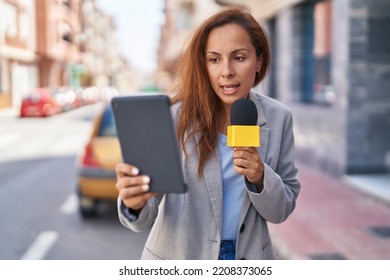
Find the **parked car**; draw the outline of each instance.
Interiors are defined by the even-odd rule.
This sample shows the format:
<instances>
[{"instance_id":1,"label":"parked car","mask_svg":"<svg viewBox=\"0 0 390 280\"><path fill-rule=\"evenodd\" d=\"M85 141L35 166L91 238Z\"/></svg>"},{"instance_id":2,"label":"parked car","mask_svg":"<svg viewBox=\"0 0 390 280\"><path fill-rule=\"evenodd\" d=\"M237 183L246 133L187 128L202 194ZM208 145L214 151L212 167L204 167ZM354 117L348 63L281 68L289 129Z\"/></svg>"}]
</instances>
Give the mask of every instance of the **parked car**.
<instances>
[{"instance_id":1,"label":"parked car","mask_svg":"<svg viewBox=\"0 0 390 280\"><path fill-rule=\"evenodd\" d=\"M100 97L100 90L96 87L87 87L82 91L81 95L82 101L83 99L84 104L93 104L101 100Z\"/></svg>"},{"instance_id":2,"label":"parked car","mask_svg":"<svg viewBox=\"0 0 390 280\"><path fill-rule=\"evenodd\" d=\"M54 97L61 108L63 112L69 111L70 110L75 109L83 105L82 98L81 100L81 95L76 92L80 92L78 91L68 87L61 87L55 91L54 96Z\"/></svg>"},{"instance_id":3,"label":"parked car","mask_svg":"<svg viewBox=\"0 0 390 280\"><path fill-rule=\"evenodd\" d=\"M113 201L117 199L118 193L115 187L116 180L115 169L116 164L122 161L120 147L116 132L114 118L110 104L105 104L100 112L94 120L92 132L82 154L78 160L78 171L77 190L79 197L79 211L82 217L87 218L97 215L97 207L100 201Z\"/></svg>"},{"instance_id":4,"label":"parked car","mask_svg":"<svg viewBox=\"0 0 390 280\"><path fill-rule=\"evenodd\" d=\"M28 93L28 94L22 101L20 109L20 117L46 117L54 115L61 112L61 108L53 96L52 91L48 88L37 88Z\"/></svg>"}]
</instances>

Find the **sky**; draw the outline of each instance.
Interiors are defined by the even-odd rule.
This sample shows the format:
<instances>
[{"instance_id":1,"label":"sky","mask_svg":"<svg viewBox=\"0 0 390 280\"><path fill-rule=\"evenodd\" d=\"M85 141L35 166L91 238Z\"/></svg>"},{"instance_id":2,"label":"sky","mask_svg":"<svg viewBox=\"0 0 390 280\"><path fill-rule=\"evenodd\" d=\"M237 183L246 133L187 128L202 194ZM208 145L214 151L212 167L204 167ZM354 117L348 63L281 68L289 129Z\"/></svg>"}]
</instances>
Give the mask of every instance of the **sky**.
<instances>
[{"instance_id":1,"label":"sky","mask_svg":"<svg viewBox=\"0 0 390 280\"><path fill-rule=\"evenodd\" d=\"M108 15L113 16L117 29L117 36L120 52L125 56L133 67L143 72L148 72L153 71L156 67L156 53L160 35L160 28L164 21L163 4L163 0L96 0L96 4Z\"/></svg>"}]
</instances>

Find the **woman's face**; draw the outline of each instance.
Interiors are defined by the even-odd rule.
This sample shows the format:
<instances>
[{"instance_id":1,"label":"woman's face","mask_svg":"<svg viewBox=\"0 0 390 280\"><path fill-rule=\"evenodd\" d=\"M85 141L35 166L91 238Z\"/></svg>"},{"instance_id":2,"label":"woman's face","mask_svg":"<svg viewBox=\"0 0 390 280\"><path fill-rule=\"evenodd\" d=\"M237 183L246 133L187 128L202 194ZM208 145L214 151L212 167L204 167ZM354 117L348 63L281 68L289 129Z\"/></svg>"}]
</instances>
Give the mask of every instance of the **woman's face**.
<instances>
[{"instance_id":1,"label":"woman's face","mask_svg":"<svg viewBox=\"0 0 390 280\"><path fill-rule=\"evenodd\" d=\"M249 91L253 86L256 76L256 72L260 71L261 63L261 59L256 56L256 50L252 44L249 36L245 29L236 24L229 24L216 28L210 32L206 45L206 65L210 82L217 96L223 101L228 112L232 103L238 99L243 98L247 98Z\"/></svg>"}]
</instances>

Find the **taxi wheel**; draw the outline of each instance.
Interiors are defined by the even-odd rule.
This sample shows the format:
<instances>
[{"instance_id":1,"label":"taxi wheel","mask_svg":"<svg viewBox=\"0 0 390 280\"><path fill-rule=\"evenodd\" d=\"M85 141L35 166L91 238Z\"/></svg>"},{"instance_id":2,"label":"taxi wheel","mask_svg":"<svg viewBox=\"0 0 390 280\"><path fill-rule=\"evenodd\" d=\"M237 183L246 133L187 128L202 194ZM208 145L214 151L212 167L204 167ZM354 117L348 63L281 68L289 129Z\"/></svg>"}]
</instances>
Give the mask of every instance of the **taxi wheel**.
<instances>
[{"instance_id":1,"label":"taxi wheel","mask_svg":"<svg viewBox=\"0 0 390 280\"><path fill-rule=\"evenodd\" d=\"M97 201L96 201L93 199L85 197L81 195L79 195L79 211L82 217L85 218L89 218L97 216Z\"/></svg>"}]
</instances>

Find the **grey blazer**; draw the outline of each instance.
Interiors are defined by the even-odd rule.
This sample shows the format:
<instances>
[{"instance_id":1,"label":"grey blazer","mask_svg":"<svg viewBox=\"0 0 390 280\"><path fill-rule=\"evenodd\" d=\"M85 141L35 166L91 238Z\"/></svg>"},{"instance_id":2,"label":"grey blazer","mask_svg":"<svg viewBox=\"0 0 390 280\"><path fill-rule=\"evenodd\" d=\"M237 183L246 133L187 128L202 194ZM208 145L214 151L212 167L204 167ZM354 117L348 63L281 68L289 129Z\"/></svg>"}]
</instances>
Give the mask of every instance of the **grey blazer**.
<instances>
[{"instance_id":1,"label":"grey blazer","mask_svg":"<svg viewBox=\"0 0 390 280\"><path fill-rule=\"evenodd\" d=\"M221 240L223 205L221 164L218 151L205 165L203 178L196 177L198 158L197 154L182 161L183 168L188 190L185 194L164 194L160 203L157 198L150 199L135 221L131 222L123 214L120 209L121 202L118 198L118 207L119 219L124 226L136 232L141 232L153 225L142 255L142 259L218 259ZM297 169L294 163L294 147L292 114L288 108L276 100L258 94L251 91L249 96L256 104L258 111L258 124L261 128L261 145L258 149L261 157L265 164L264 179L264 190L260 193L256 192L256 188L248 184L243 196L243 202L240 211L240 223L238 229L236 243L236 259L275 259L267 222L278 223L285 221L295 208L295 204L300 188ZM172 109L173 117L176 122L177 117L178 105L174 105ZM188 145L188 151L192 151L195 144L193 140Z\"/></svg>"}]
</instances>

